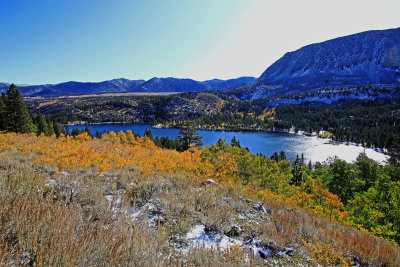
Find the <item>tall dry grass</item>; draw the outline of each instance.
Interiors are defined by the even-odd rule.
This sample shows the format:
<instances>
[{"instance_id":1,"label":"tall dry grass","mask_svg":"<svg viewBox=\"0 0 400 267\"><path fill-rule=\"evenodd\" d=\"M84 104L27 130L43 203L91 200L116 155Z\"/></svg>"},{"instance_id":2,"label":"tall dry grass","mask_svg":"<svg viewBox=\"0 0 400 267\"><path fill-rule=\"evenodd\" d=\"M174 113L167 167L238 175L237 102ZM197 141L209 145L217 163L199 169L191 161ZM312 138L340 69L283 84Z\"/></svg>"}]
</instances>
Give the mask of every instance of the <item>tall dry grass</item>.
<instances>
[{"instance_id":1,"label":"tall dry grass","mask_svg":"<svg viewBox=\"0 0 400 267\"><path fill-rule=\"evenodd\" d=\"M245 264L307 265L310 261L304 260L304 255L314 259L314 263L326 264L327 262L340 264L342 259L348 263L355 258L359 263L380 266L400 266L400 249L386 241L328 219L317 217L313 212L267 198L263 202L266 212L262 213L253 209L256 199L250 199L239 185L220 185L204 186L195 178L186 174L172 174L157 172L146 174L135 168L113 169L98 175L96 167L91 166L60 171L51 164L31 164L34 154L10 151L0 153L0 266L21 264L59 266L164 266L168 265L189 266L241 266ZM287 246L296 249L289 257L278 257L267 262L256 259L246 260L252 254L247 251L237 250L220 251L197 248L183 254L172 246L176 236L184 236L193 226L200 224L223 234L230 230L232 225L237 224L250 236L259 238L273 250L284 251ZM154 228L147 227L145 223L134 223L122 214L116 213L104 195L121 197L125 205L143 207L146 203L161 204L167 222ZM254 220L241 220L239 215L252 214ZM323 249L328 253L320 253L317 249ZM143 214L144 221L148 214Z\"/></svg>"},{"instance_id":2,"label":"tall dry grass","mask_svg":"<svg viewBox=\"0 0 400 267\"><path fill-rule=\"evenodd\" d=\"M105 198L104 194L119 194L126 198L126 205L130 205L129 198L144 201L154 201L154 196L169 201L168 196L177 195L181 196L168 204L171 208L194 194L181 194L196 187L196 182L186 176L162 174L146 175L134 169L122 172L116 171L107 175L99 175L92 169L71 170L67 172L60 172L48 166L31 165L31 156L19 153L10 152L0 154L0 266L24 265L41 266L197 266L226 266L239 265L218 251L198 248L182 253L170 244L173 227L159 225L155 229L141 223L134 223L129 218L115 212L110 204ZM187 202L187 210L195 210L190 203L202 202L200 198L205 195L196 195L191 202ZM182 233L186 232L195 221L190 220ZM173 212L167 212L168 216L173 217ZM207 207L212 203L204 202ZM215 198L215 192L210 194Z\"/></svg>"},{"instance_id":3,"label":"tall dry grass","mask_svg":"<svg viewBox=\"0 0 400 267\"><path fill-rule=\"evenodd\" d=\"M168 247L166 236L161 229L154 231L130 226L128 222L114 221L112 215L100 217L96 223L89 223L84 220L81 207L75 203L68 204L63 201L54 201L50 198L39 198L28 195L17 195L13 197L0 200L1 225L0 230L1 243L0 248L0 260L2 267L11 264L25 263L34 264L38 266L95 266L107 264L124 266L133 265L157 265L165 261L159 253Z\"/></svg>"},{"instance_id":4,"label":"tall dry grass","mask_svg":"<svg viewBox=\"0 0 400 267\"><path fill-rule=\"evenodd\" d=\"M283 202L270 199L264 199L264 205L270 214L269 220L264 222L262 226L263 236L265 240L274 241L278 246L285 247L293 247L303 251L310 256L316 255L318 249L323 248L329 248L331 254L326 254L326 258L315 259L318 263L325 264L330 260L337 259L337 264L341 264L340 259L346 259L349 264L354 260L362 264L376 266L400 266L400 248L386 240L377 237L362 231L357 230L348 226L326 218L316 216L311 211L293 206Z\"/></svg>"}]
</instances>

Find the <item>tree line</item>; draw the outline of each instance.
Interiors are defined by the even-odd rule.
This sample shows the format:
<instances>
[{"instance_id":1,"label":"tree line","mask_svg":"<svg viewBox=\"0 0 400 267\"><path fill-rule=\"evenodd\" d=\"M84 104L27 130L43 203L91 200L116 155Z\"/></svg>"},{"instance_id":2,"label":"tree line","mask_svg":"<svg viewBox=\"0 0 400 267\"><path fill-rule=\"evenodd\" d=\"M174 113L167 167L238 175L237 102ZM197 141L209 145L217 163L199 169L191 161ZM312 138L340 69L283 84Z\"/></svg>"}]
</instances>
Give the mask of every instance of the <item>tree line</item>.
<instances>
[{"instance_id":1,"label":"tree line","mask_svg":"<svg viewBox=\"0 0 400 267\"><path fill-rule=\"evenodd\" d=\"M35 116L31 116L27 108L19 91L15 85L12 83L6 93L2 93L0 99L0 131L5 131L21 133L33 133L49 135L49 136L54 134L58 137L61 133L65 134L64 129L60 123L56 120L52 120L39 112Z\"/></svg>"},{"instance_id":2,"label":"tree line","mask_svg":"<svg viewBox=\"0 0 400 267\"><path fill-rule=\"evenodd\" d=\"M310 133L325 130L330 132L334 135L333 139L337 141L352 142L368 147L374 147L392 149L394 146L394 141L400 132L400 105L397 103L390 103L368 100L357 100L351 101L343 105L322 105L318 103L288 104L278 106L274 108L274 113L269 116L264 115L273 108L265 108L265 101L257 100L244 102L234 101L229 103L218 113L210 114L193 120L195 124L200 125L206 128L230 130L288 130L292 128ZM176 124L180 121L174 121Z\"/></svg>"}]
</instances>

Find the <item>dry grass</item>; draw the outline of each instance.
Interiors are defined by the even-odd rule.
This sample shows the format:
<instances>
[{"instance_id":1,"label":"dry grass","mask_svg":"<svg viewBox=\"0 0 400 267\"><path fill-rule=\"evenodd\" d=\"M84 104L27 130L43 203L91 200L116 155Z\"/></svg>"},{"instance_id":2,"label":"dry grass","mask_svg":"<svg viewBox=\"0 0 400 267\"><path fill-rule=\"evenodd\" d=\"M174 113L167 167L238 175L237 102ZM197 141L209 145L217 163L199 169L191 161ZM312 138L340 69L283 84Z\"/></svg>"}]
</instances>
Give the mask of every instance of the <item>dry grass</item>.
<instances>
[{"instance_id":1,"label":"dry grass","mask_svg":"<svg viewBox=\"0 0 400 267\"><path fill-rule=\"evenodd\" d=\"M265 213L253 210L254 201L247 197L240 186L218 185L205 186L189 175L163 173L145 174L136 168L111 170L98 175L96 168L67 169L63 173L51 165L32 165L33 155L13 151L0 153L0 262L2 266L24 264L59 266L102 266L106 265L127 266L223 266L266 265L288 266L322 264L342 264L341 260L356 259L359 263L381 266L400 266L400 249L386 241L328 219L318 217L310 211L275 200L264 199ZM244 231L240 236L257 237L273 251L284 251L287 246L295 249L290 257L276 257L265 261L252 258L248 251L235 247L222 251L193 248L185 254L174 248L172 242L186 242L181 239L193 226L203 224L209 229L223 234L228 232L233 225L239 225ZM132 223L132 219L114 211L104 195L109 195L123 200L123 205L142 209L143 213L139 223ZM153 228L144 223L148 215L145 209L147 203L161 208L165 221ZM306 260L305 255L314 258L314 263ZM241 219L239 215L247 215L246 219Z\"/></svg>"},{"instance_id":2,"label":"dry grass","mask_svg":"<svg viewBox=\"0 0 400 267\"><path fill-rule=\"evenodd\" d=\"M100 216L94 223L84 219L82 208L76 203L67 204L63 201L54 201L48 198L39 199L28 195L23 196L17 195L14 197L0 200L1 224L0 230L2 245L0 254L2 266L12 263L24 262L34 263L38 265L65 266L101 265L107 262L113 265L129 265L133 264L154 265L159 264L165 260L158 257L159 253L168 247L165 233L160 229L156 231L137 227L130 227L129 222L115 221L111 214Z\"/></svg>"},{"instance_id":3,"label":"dry grass","mask_svg":"<svg viewBox=\"0 0 400 267\"><path fill-rule=\"evenodd\" d=\"M400 248L383 239L378 238L372 235L328 219L315 216L311 211L286 204L282 202L270 199L265 199L264 204L271 215L269 221L264 221L262 228L264 240L272 241L279 246L286 247L293 247L303 251L312 257L316 252L312 248L324 248L331 251L330 256L338 261L339 258L346 259L348 264L353 259L360 263L377 266L400 266ZM319 262L323 264L327 262L327 258L321 257ZM318 256L315 258L318 263Z\"/></svg>"},{"instance_id":4,"label":"dry grass","mask_svg":"<svg viewBox=\"0 0 400 267\"><path fill-rule=\"evenodd\" d=\"M198 248L190 251L187 255L182 255L171 246L170 238L176 225L152 228L144 224L134 224L126 217L114 212L109 202L103 196L109 194L124 196L128 206L131 199L136 204L154 201L154 196L166 198L162 200L171 200L167 214L170 218L176 215L171 211L175 205L193 194L181 194L187 190L196 187L192 179L182 175L169 175L165 174L145 175L135 169L103 175L99 175L92 169L84 169L67 172L60 172L46 166L34 166L31 162L32 157L21 153L10 152L0 154L0 262L2 266L23 264L43 266L163 266L167 265L208 266L230 266L232 262L217 251ZM197 210L190 203L200 202L201 195L195 195L185 208L186 212ZM188 221L185 231L195 223L194 219ZM180 195L180 199L167 198L174 195ZM213 210L209 201L206 211Z\"/></svg>"},{"instance_id":5,"label":"dry grass","mask_svg":"<svg viewBox=\"0 0 400 267\"><path fill-rule=\"evenodd\" d=\"M121 217L116 219L114 214L109 208L97 184L87 176L75 174L59 177L53 176L52 180L59 180L56 187L50 188L47 184L46 173L34 168L29 163L30 158L13 155L2 156L0 183L1 192L0 199L0 262L2 266L12 265L20 263L54 266L97 266L106 264L126 266L131 265L141 265L154 266L162 263L166 260L160 257L160 253L168 248L168 234L162 227L156 230L148 228L132 227L130 222ZM14 159L6 161L8 157Z\"/></svg>"}]
</instances>

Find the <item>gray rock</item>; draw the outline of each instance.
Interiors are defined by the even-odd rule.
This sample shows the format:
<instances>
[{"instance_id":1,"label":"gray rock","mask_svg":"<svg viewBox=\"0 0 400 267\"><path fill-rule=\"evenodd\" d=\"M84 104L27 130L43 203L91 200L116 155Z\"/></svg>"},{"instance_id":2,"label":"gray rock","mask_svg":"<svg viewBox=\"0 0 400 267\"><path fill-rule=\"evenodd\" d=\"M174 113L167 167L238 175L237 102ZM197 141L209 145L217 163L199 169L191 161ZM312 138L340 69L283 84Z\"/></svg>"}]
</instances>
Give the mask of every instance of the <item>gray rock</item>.
<instances>
[{"instance_id":1,"label":"gray rock","mask_svg":"<svg viewBox=\"0 0 400 267\"><path fill-rule=\"evenodd\" d=\"M263 206L262 204L258 204L253 206L254 209L262 212L266 212L266 210Z\"/></svg>"},{"instance_id":2,"label":"gray rock","mask_svg":"<svg viewBox=\"0 0 400 267\"><path fill-rule=\"evenodd\" d=\"M400 83L400 28L395 29L368 31L338 38L319 43L307 45L295 51L287 53L269 67L266 70L257 80L258 85L256 90L253 95L257 98L269 96L279 95L329 86L337 86L361 84L363 85L374 84L393 84Z\"/></svg>"},{"instance_id":3,"label":"gray rock","mask_svg":"<svg viewBox=\"0 0 400 267\"><path fill-rule=\"evenodd\" d=\"M228 237L238 237L243 231L239 225L233 225L229 231L225 233Z\"/></svg>"}]
</instances>

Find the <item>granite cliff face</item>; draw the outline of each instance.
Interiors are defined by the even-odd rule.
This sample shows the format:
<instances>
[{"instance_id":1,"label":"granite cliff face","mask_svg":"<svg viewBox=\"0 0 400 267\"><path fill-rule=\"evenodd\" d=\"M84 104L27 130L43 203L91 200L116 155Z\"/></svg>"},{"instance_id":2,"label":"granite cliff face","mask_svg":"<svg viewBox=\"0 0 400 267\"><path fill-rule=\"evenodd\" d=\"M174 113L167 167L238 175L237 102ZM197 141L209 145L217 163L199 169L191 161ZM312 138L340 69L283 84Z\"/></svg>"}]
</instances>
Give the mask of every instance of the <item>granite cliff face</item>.
<instances>
[{"instance_id":1,"label":"granite cliff face","mask_svg":"<svg viewBox=\"0 0 400 267\"><path fill-rule=\"evenodd\" d=\"M338 38L319 43L308 45L295 51L286 53L285 55L274 63L258 78L257 82L261 83L260 89L265 91L270 86L280 88L279 92L287 90L292 92L312 89L320 87L349 85L388 84L400 83L400 28L395 29L368 31Z\"/></svg>"}]
</instances>

